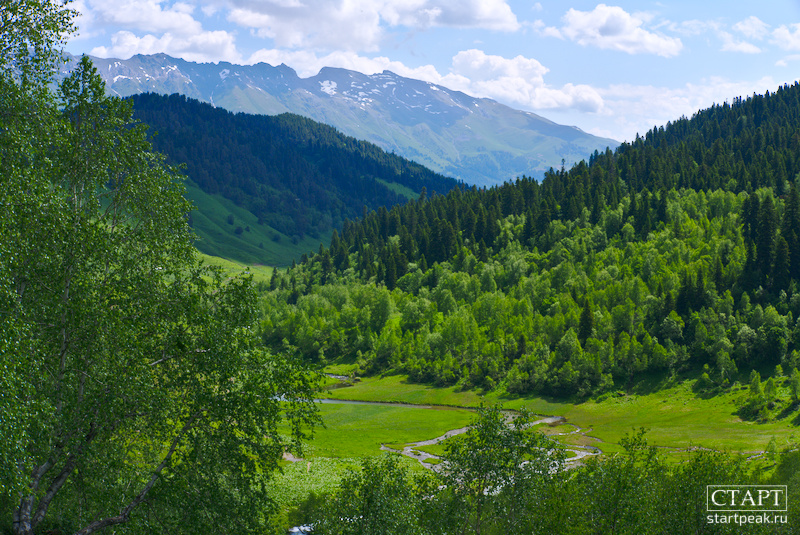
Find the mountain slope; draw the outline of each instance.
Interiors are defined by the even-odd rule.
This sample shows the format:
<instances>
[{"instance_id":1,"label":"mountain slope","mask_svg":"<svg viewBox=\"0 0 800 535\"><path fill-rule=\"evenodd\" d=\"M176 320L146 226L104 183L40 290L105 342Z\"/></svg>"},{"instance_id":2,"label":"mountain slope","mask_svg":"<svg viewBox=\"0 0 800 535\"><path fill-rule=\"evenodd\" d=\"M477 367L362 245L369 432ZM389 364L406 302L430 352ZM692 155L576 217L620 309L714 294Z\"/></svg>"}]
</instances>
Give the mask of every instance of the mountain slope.
<instances>
[{"instance_id":1,"label":"mountain slope","mask_svg":"<svg viewBox=\"0 0 800 535\"><path fill-rule=\"evenodd\" d=\"M369 141L444 174L472 184L491 185L513 180L521 175L538 176L551 167L559 168L563 159L570 165L595 151L619 145L616 141L592 136L574 127L559 125L535 114L512 109L489 99L474 98L438 85L402 77L388 71L370 76L344 69L324 68L315 77L301 78L285 64L275 67L265 64L242 66L222 62L218 64L197 64L159 54L151 56L138 55L126 60L92 58L110 92L122 97L145 92L165 94L179 93L229 110L272 115L287 112L302 115L333 126L348 135Z\"/></svg>"},{"instance_id":2,"label":"mountain slope","mask_svg":"<svg viewBox=\"0 0 800 535\"><path fill-rule=\"evenodd\" d=\"M136 118L146 123L158 134L151 138L155 149L166 154L171 163L184 165L189 180L188 195L200 209L192 213L192 223L201 240L198 245L201 251L242 261L286 265L303 253L314 249L347 219L355 219L368 210L391 206L419 196L423 189L445 193L459 185L455 180L437 174L415 163L385 152L374 145L343 135L331 127L296 115L284 114L273 116L235 114L177 94L167 97L150 93L132 96Z\"/></svg>"},{"instance_id":3,"label":"mountain slope","mask_svg":"<svg viewBox=\"0 0 800 535\"><path fill-rule=\"evenodd\" d=\"M693 377L698 395L738 391L737 381L752 388L737 398L739 417L757 419L796 417L800 393L800 309L800 83L772 93L713 107L655 130L614 152L599 153L568 171L548 173L542 182L526 179L487 190L453 190L450 194L370 214L362 221L347 224L326 249L273 283L265 339L274 344L287 342L310 361L349 363L360 374L403 372L415 381L487 389L501 388L512 394L591 395L626 387L646 376L668 383ZM350 307L371 302L370 312L353 328ZM325 333L352 333L329 341Z\"/></svg>"}]
</instances>

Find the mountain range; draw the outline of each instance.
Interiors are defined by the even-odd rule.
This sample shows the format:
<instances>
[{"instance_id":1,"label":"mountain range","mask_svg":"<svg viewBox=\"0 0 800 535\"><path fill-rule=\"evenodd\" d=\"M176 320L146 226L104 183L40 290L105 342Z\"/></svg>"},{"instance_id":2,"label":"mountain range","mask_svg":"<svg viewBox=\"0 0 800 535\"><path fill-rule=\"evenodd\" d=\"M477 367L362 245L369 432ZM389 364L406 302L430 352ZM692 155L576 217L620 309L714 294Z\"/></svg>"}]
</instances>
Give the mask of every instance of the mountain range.
<instances>
[{"instance_id":1,"label":"mountain range","mask_svg":"<svg viewBox=\"0 0 800 535\"><path fill-rule=\"evenodd\" d=\"M110 93L123 97L146 92L165 94L177 93L235 112L272 115L288 112L304 116L332 126L347 135L374 143L385 150L415 161L439 173L479 186L500 184L524 175L539 179L545 171L582 160L594 152L616 147L619 142L590 135L575 127L559 125L533 113L516 110L490 99L473 97L435 84L403 77L389 71L371 75L338 68L324 68L315 76L303 79L287 65L272 66L264 63L247 66L224 63L196 63L158 54L134 56L127 60L92 58ZM72 58L63 71L68 72L76 59Z\"/></svg>"},{"instance_id":2,"label":"mountain range","mask_svg":"<svg viewBox=\"0 0 800 535\"><path fill-rule=\"evenodd\" d=\"M170 163L182 166L187 178L187 196L195 206L190 221L199 239L196 245L201 252L249 263L287 265L304 253L317 249L321 241L328 241L335 229L341 229L344 221L358 219L367 211L383 209L438 192L444 194L463 184L394 154L387 153L375 145L343 134L332 127L298 115L285 113L275 116L235 113L177 94L168 96L146 93L132 96L135 118L150 126L152 146L165 155Z\"/></svg>"}]
</instances>

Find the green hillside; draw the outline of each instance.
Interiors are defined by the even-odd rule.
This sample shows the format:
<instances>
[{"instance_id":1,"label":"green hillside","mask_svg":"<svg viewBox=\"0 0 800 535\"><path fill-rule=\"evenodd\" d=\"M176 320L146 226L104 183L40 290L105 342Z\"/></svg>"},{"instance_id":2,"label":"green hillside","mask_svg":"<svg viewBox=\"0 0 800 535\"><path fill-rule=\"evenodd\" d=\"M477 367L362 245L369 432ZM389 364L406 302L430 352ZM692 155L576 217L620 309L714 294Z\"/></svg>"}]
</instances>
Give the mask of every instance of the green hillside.
<instances>
[{"instance_id":1,"label":"green hillside","mask_svg":"<svg viewBox=\"0 0 800 535\"><path fill-rule=\"evenodd\" d=\"M374 145L342 135L333 128L298 116L286 114L275 117L235 114L177 95L168 97L151 94L131 96L137 118L151 126L153 146L166 155L171 163L181 164L189 179L187 196L197 205L190 221L199 237L197 247L205 253L251 263L285 266L330 240L333 230L339 228L344 220L359 217L367 210L393 206L419 196L423 189L445 193L460 183L395 155L386 153Z\"/></svg>"},{"instance_id":2,"label":"green hillside","mask_svg":"<svg viewBox=\"0 0 800 535\"><path fill-rule=\"evenodd\" d=\"M528 178L487 190L460 190L376 212L355 223L347 222L328 248L286 274L276 291L266 296L265 339L276 345L286 340L307 360L318 363L351 362L358 374L401 373L418 382L492 392L499 388L513 395L542 394L580 398L631 387L643 374L696 378L696 391L711 395L749 384L752 392L735 409L743 419L795 418L800 394L800 291L800 204L797 150L800 137L800 84L769 94L710 108L653 131L614 152L596 153L570 170L548 172L541 183Z\"/></svg>"},{"instance_id":3,"label":"green hillside","mask_svg":"<svg viewBox=\"0 0 800 535\"><path fill-rule=\"evenodd\" d=\"M321 244L330 239L331 231L323 232L317 239L307 235L301 239L283 234L266 224L259 224L257 216L219 194L213 195L206 193L189 179L187 183L186 197L192 201L195 207L190 216L191 225L198 236L196 243L198 250L209 255L230 259L249 264L276 266L285 266L308 252L317 250Z\"/></svg>"}]
</instances>

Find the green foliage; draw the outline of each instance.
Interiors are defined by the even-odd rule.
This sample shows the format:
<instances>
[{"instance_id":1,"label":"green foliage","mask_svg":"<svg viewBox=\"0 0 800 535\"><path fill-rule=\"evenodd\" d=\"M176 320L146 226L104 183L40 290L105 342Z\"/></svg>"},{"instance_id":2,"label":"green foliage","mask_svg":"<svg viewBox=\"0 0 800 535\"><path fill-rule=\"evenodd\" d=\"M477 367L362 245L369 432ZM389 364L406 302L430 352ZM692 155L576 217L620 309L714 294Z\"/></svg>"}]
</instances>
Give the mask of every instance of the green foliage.
<instances>
[{"instance_id":1,"label":"green foliage","mask_svg":"<svg viewBox=\"0 0 800 535\"><path fill-rule=\"evenodd\" d=\"M410 480L407 470L401 465L397 456L385 455L378 457L368 457L362 461L361 470L350 472L343 480L335 496L329 502L323 513L320 521L314 524L314 532L331 535L359 535L367 533L378 535L409 535L423 533L417 524L424 497Z\"/></svg>"},{"instance_id":2,"label":"green foliage","mask_svg":"<svg viewBox=\"0 0 800 535\"><path fill-rule=\"evenodd\" d=\"M131 531L149 532L155 524L171 532L257 531L266 525L267 482L286 448L297 451L306 426L315 422L312 381L294 361L267 353L254 335L256 297L250 277L226 278L219 269L205 268L196 261L181 177L147 142L144 127L133 122L131 104L105 95L103 84L87 57L62 84L58 98L40 98L48 89L26 85L35 75L17 82L13 65L5 65L1 75L0 192L0 284L0 360L12 369L3 372L4 392L0 405L4 439L0 451L2 467L0 503L5 511L13 511L14 533L27 534L52 529L85 534L126 523ZM13 40L23 20L52 17L48 5L17 2L3 16L22 8L26 15L3 20L2 38ZM22 33L34 45L52 46L68 27L62 14ZM278 433L278 424L288 422L287 435Z\"/></svg>"},{"instance_id":3,"label":"green foliage","mask_svg":"<svg viewBox=\"0 0 800 535\"><path fill-rule=\"evenodd\" d=\"M466 433L448 441L443 456L442 480L452 495L454 514L462 531L480 533L488 525L502 526L507 532L523 528L529 521L526 503L534 496L542 494L553 476L563 469L564 456L553 441L530 428L531 418L525 411L510 418L496 407L479 409L477 419Z\"/></svg>"},{"instance_id":4,"label":"green foliage","mask_svg":"<svg viewBox=\"0 0 800 535\"><path fill-rule=\"evenodd\" d=\"M655 504L659 502L660 481L665 480L666 470L654 447L648 445L644 437L644 430L639 430L636 434L627 437L620 442L625 452L602 460L592 459L586 469L579 472L577 485L580 490L580 494L588 499L585 522L601 533L629 532L647 533L656 531L659 518L655 515L651 514Z\"/></svg>"},{"instance_id":5,"label":"green foliage","mask_svg":"<svg viewBox=\"0 0 800 535\"><path fill-rule=\"evenodd\" d=\"M295 286L286 284L265 299L265 336L270 345L287 343L307 359L317 359L322 348L327 362L364 359L363 373L393 370L406 372L413 380L491 389L504 382L511 393L541 392L586 395L628 380L640 372L683 368L688 360L718 366L719 383L734 383L738 366L749 363L752 355L762 355L757 344L771 344L788 351L785 318L773 307L757 324L733 308L733 297L726 294L703 302L687 303L683 317L671 305L680 287L680 274L687 265L700 274L708 251L728 251L727 268L734 279L745 255L735 228L725 222L736 215L737 197L720 191L709 196L719 205L728 205L730 210L711 220L695 211L699 195L688 191L673 195L675 214L695 213L696 220L686 217L683 228L692 237L679 241L671 226L652 231L647 242L624 243L617 238L598 247L592 246L603 227L575 222L559 227L560 240L550 252L524 251L516 240L483 263L465 246L451 262L437 263L424 272L412 263L393 289L360 279L352 270L326 276L326 284L321 286L322 264L312 260L286 273ZM348 308L362 301L362 311L372 299L391 301L403 334L394 338L392 358L378 357L375 341L385 340L393 323L372 322L365 313L355 314ZM285 297L292 289L322 298L332 306L293 309ZM351 255L350 265L360 265L371 256L372 247ZM593 295L590 310L585 300L580 305L576 295ZM327 286L344 298L329 302ZM690 277L691 295L700 277ZM309 341L318 339L319 349L308 348ZM736 337L752 341L733 346Z\"/></svg>"},{"instance_id":6,"label":"green foliage","mask_svg":"<svg viewBox=\"0 0 800 535\"><path fill-rule=\"evenodd\" d=\"M35 0L3 0L0 4L0 67L4 77L9 77L29 90L40 91L46 84L50 83L56 63L60 56L60 48L66 41L66 36L74 30L73 21L77 13L59 2L42 2Z\"/></svg>"},{"instance_id":7,"label":"green foliage","mask_svg":"<svg viewBox=\"0 0 800 535\"><path fill-rule=\"evenodd\" d=\"M790 384L792 400L796 402L800 401L800 370L795 368L791 376L790 380Z\"/></svg>"},{"instance_id":8,"label":"green foliage","mask_svg":"<svg viewBox=\"0 0 800 535\"><path fill-rule=\"evenodd\" d=\"M439 472L411 483L408 475L393 458L371 460L343 482L327 510L318 513L315 529L323 533L382 533L387 532L437 534L574 533L791 533L791 524L738 526L731 530L708 524L707 485L788 484L790 496L797 483L797 452L780 453L774 476L762 477L739 457L718 452L699 450L686 455L684 463L669 463L647 440L642 429L621 439L622 451L610 456L593 458L587 463L566 469L563 458L543 436L522 425L517 426L496 409L483 409L466 436L454 437L445 441L445 459Z\"/></svg>"},{"instance_id":9,"label":"green foliage","mask_svg":"<svg viewBox=\"0 0 800 535\"><path fill-rule=\"evenodd\" d=\"M763 391L760 374L756 370L752 370L750 376L750 398L759 398L763 395Z\"/></svg>"},{"instance_id":10,"label":"green foliage","mask_svg":"<svg viewBox=\"0 0 800 535\"><path fill-rule=\"evenodd\" d=\"M24 289L13 264L19 256L35 254L35 246L15 239L18 231L39 218L39 207L49 201L47 182L31 180L30 166L34 164L47 168L51 167L44 153L48 140L43 136L53 127L58 115L53 106L54 98L46 86L55 70L60 56L58 48L71 30L75 13L59 4L22 0L5 0L0 3L0 126L0 261L0 434L3 438L0 448L0 507L6 512L6 521L10 515L9 499L26 490L25 476L33 469L34 460L25 446L34 439L30 423L47 414L49 408L37 399L31 372L42 367L37 363L38 350L32 323L14 312L17 308L20 290Z\"/></svg>"},{"instance_id":11,"label":"green foliage","mask_svg":"<svg viewBox=\"0 0 800 535\"><path fill-rule=\"evenodd\" d=\"M279 289L266 300L271 304L265 334L270 343L287 344L308 359L317 359L320 353L305 348L309 327L323 322L329 332L348 333L321 344L326 362L359 362L360 373L406 373L413 381L491 390L504 386L509 393L584 397L629 384L644 373L681 374L708 366L706 392L717 393L730 388L753 368L791 367L800 346L795 318L800 314L800 297L792 250L800 217L800 197L792 183L800 168L792 151L795 128L783 115L800 115L800 84L770 94L707 110L652 132L612 153L595 154L569 171L550 171L540 183L526 177L491 189L458 190L366 214L360 222L345 222L335 242L290 271L293 291L314 295L329 283L346 293L383 292L392 300L401 328L394 337L334 304L323 318L282 308L281 300L295 301L292 293ZM768 142L774 159L759 157ZM752 115L753 122L736 119ZM330 266L329 257L342 259Z\"/></svg>"}]
</instances>

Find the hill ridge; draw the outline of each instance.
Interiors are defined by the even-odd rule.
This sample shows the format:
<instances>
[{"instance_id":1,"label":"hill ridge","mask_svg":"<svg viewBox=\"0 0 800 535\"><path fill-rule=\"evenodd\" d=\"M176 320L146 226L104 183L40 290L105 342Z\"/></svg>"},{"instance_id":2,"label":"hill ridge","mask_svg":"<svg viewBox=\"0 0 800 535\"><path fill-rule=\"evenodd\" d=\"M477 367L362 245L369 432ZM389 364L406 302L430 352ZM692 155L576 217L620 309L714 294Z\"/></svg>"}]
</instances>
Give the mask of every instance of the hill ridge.
<instances>
[{"instance_id":1,"label":"hill ridge","mask_svg":"<svg viewBox=\"0 0 800 535\"><path fill-rule=\"evenodd\" d=\"M286 114L270 116L235 113L177 94L169 96L146 93L132 96L135 117L150 126L159 135L151 136L154 148L167 155L169 163L183 164L189 180L189 196L201 209L194 212L192 222L201 239L198 246L202 252L241 261L284 265L314 249L347 219L355 219L368 210L391 206L419 196L423 189L445 193L461 184L396 155L388 154L373 144L344 135L331 126L298 115ZM276 254L287 246L289 250Z\"/></svg>"},{"instance_id":2,"label":"hill ridge","mask_svg":"<svg viewBox=\"0 0 800 535\"><path fill-rule=\"evenodd\" d=\"M233 111L272 115L285 112L296 113L333 126L345 134L369 141L441 173L481 186L511 181L521 175L540 176L551 167L560 167L562 159L569 165L585 158L594 151L617 146L619 142L590 135L575 127L560 125L534 113L516 110L487 98L479 98L429 82L401 76L389 70L370 75L342 68L324 67L314 76L303 78L285 64L276 67L266 63L239 65L228 63L195 63L161 54L132 56L129 60L92 58L111 93L122 97L145 92L165 94L179 93Z\"/></svg>"}]
</instances>

